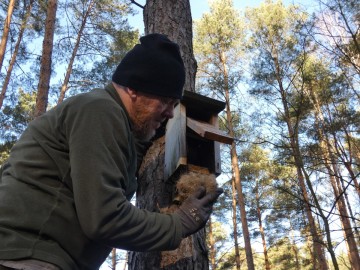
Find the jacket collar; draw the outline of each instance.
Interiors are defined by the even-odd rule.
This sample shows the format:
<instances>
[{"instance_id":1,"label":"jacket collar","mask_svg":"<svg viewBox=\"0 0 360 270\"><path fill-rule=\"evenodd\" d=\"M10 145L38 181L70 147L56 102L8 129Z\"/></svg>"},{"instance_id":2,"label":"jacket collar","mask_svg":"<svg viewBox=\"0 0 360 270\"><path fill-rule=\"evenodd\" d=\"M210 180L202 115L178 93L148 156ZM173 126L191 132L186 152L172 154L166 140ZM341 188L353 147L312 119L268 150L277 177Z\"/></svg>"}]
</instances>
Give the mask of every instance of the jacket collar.
<instances>
[{"instance_id":1,"label":"jacket collar","mask_svg":"<svg viewBox=\"0 0 360 270\"><path fill-rule=\"evenodd\" d=\"M105 91L120 105L125 113L131 130L132 130L132 123L130 119L129 115L120 97L112 83L111 82L105 86Z\"/></svg>"}]
</instances>

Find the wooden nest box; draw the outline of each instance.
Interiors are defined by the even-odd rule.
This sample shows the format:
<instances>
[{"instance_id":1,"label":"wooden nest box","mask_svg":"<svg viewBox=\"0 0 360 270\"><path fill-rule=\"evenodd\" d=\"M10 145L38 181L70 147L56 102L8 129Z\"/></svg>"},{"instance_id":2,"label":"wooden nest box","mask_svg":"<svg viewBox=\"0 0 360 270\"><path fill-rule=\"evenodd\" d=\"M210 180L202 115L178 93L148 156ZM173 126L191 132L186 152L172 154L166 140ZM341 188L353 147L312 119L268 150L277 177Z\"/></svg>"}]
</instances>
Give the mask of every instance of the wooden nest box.
<instances>
[{"instance_id":1,"label":"wooden nest box","mask_svg":"<svg viewBox=\"0 0 360 270\"><path fill-rule=\"evenodd\" d=\"M206 97L186 90L180 104L174 108L174 117L167 122L165 134L165 164L164 173L165 179L168 179L177 172L184 171L196 171L204 173L211 173L217 176L221 173L220 143L232 144L233 139L219 129L218 120L218 115L225 107L225 103L221 101Z\"/></svg>"}]
</instances>

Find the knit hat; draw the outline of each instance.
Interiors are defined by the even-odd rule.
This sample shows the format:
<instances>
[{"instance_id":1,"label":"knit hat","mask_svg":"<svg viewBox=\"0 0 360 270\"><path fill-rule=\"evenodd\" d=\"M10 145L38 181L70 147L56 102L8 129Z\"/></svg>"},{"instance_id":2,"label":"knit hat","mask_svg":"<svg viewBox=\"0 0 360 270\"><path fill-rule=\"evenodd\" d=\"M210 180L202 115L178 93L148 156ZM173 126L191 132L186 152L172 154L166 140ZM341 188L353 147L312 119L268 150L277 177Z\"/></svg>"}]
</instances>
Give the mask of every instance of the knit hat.
<instances>
[{"instance_id":1,"label":"knit hat","mask_svg":"<svg viewBox=\"0 0 360 270\"><path fill-rule=\"evenodd\" d=\"M180 53L179 46L167 38L167 36L160 34L150 34L140 38L140 44L135 45L133 49L128 52L117 67L112 77L112 81L116 83L133 89L138 91L160 96L169 97L177 99L181 99L183 86L185 81L185 71L183 62Z\"/></svg>"}]
</instances>

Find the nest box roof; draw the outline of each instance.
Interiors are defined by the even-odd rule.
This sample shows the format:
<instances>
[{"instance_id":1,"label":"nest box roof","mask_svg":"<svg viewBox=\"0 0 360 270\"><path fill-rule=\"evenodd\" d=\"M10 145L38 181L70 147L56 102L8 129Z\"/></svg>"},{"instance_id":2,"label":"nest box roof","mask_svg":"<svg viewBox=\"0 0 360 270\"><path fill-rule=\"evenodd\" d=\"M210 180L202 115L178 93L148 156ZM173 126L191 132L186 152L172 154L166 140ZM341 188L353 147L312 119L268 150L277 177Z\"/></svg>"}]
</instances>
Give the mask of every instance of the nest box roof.
<instances>
[{"instance_id":1,"label":"nest box roof","mask_svg":"<svg viewBox=\"0 0 360 270\"><path fill-rule=\"evenodd\" d=\"M194 110L198 110L210 112L212 114L217 114L224 110L226 103L218 100L214 99L198 94L194 92L186 91L184 91L183 100L182 98L181 103L185 105L186 107L191 109Z\"/></svg>"}]
</instances>

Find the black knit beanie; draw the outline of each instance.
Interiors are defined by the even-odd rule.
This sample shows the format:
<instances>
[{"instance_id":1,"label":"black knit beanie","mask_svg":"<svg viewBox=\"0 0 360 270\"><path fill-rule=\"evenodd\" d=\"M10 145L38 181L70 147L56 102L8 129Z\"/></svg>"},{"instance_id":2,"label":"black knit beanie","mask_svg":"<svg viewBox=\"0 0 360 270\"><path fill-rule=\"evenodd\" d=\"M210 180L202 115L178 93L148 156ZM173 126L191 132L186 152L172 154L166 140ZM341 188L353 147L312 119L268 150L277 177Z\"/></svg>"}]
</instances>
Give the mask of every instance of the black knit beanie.
<instances>
[{"instance_id":1,"label":"black knit beanie","mask_svg":"<svg viewBox=\"0 0 360 270\"><path fill-rule=\"evenodd\" d=\"M135 45L133 49L128 52L119 64L112 77L112 81L120 85L128 87L138 91L160 96L181 99L183 86L185 81L185 71L183 62L180 53L179 46L175 43L169 40L165 35L159 34L150 34L140 38L140 44Z\"/></svg>"}]
</instances>

